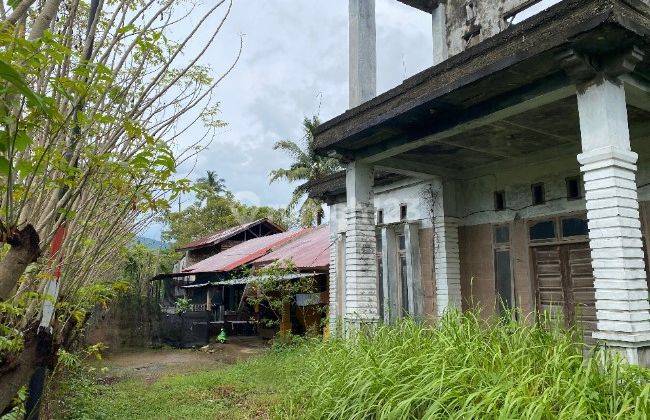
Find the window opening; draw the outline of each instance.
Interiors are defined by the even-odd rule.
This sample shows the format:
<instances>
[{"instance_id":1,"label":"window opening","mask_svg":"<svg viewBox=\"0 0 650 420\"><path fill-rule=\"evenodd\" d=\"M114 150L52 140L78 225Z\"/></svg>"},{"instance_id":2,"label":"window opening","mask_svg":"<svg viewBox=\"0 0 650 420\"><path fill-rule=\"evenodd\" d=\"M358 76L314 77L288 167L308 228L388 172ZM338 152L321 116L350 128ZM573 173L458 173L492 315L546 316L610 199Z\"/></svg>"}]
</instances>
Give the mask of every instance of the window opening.
<instances>
[{"instance_id":1,"label":"window opening","mask_svg":"<svg viewBox=\"0 0 650 420\"><path fill-rule=\"evenodd\" d=\"M407 218L407 205L405 204L401 204L400 207L400 220L406 220Z\"/></svg>"},{"instance_id":2,"label":"window opening","mask_svg":"<svg viewBox=\"0 0 650 420\"><path fill-rule=\"evenodd\" d=\"M500 245L505 244L509 244L510 240L509 235L509 226L505 225L500 225L502 226L496 226L494 230L494 233L495 243Z\"/></svg>"},{"instance_id":3,"label":"window opening","mask_svg":"<svg viewBox=\"0 0 650 420\"><path fill-rule=\"evenodd\" d=\"M532 203L533 205L537 205L544 204L545 202L545 195L544 184L542 183L539 183L531 185Z\"/></svg>"},{"instance_id":4,"label":"window opening","mask_svg":"<svg viewBox=\"0 0 650 420\"><path fill-rule=\"evenodd\" d=\"M384 218L383 209L382 211L381 209L377 211L377 224L381 224L380 225L384 223Z\"/></svg>"},{"instance_id":5,"label":"window opening","mask_svg":"<svg viewBox=\"0 0 650 420\"><path fill-rule=\"evenodd\" d=\"M555 226L555 222L552 220L546 220L534 224L530 226L529 230L530 240L533 241L548 240L552 240L556 238Z\"/></svg>"},{"instance_id":6,"label":"window opening","mask_svg":"<svg viewBox=\"0 0 650 420\"><path fill-rule=\"evenodd\" d=\"M577 175L576 177L572 177L566 178L566 183L567 199L579 199L582 197L580 185L580 179Z\"/></svg>"},{"instance_id":7,"label":"window opening","mask_svg":"<svg viewBox=\"0 0 650 420\"><path fill-rule=\"evenodd\" d=\"M496 191L494 194L494 207L496 211L499 211L504 210L506 205L505 200L505 191Z\"/></svg>"},{"instance_id":8,"label":"window opening","mask_svg":"<svg viewBox=\"0 0 650 420\"><path fill-rule=\"evenodd\" d=\"M588 236L588 224L586 219L582 218L566 218L561 221L562 236L563 238L579 236Z\"/></svg>"}]
</instances>

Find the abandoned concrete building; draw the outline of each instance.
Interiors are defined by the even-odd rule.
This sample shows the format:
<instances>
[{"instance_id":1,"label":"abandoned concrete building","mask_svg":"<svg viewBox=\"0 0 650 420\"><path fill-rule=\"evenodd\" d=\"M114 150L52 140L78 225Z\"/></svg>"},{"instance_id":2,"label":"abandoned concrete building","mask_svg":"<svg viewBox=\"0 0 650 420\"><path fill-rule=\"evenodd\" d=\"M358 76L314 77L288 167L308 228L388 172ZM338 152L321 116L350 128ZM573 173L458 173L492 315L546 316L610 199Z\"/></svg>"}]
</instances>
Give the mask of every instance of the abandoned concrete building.
<instances>
[{"instance_id":1,"label":"abandoned concrete building","mask_svg":"<svg viewBox=\"0 0 650 420\"><path fill-rule=\"evenodd\" d=\"M515 17L537 2L533 0L399 0L432 15L434 66L376 97L376 45L374 0L349 0L350 109L320 126L316 135L317 153L339 157L346 167L345 172L309 182L310 195L327 200L330 212L330 318L333 329L341 319L348 325L388 321L407 315L430 319L442 315L447 308L479 306L486 317L498 313L504 307L517 307L522 314L538 314L547 310L582 328L588 340L603 342L620 351L631 363L650 364L650 321L646 241L650 236L650 5L642 0L564 0L518 23Z\"/></svg>"}]
</instances>

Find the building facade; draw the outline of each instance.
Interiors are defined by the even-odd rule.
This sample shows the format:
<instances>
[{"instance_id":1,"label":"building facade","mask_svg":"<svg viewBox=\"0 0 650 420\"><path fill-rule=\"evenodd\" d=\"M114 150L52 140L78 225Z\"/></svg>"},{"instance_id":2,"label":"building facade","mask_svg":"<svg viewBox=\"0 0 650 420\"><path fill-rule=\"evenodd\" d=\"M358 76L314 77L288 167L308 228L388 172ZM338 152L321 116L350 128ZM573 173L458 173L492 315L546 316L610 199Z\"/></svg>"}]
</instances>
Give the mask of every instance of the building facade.
<instances>
[{"instance_id":1,"label":"building facade","mask_svg":"<svg viewBox=\"0 0 650 420\"><path fill-rule=\"evenodd\" d=\"M326 199L330 207L331 246L330 265L330 315L333 329L340 320L347 325L388 321L407 315L436 319L448 309L479 306L486 317L516 306L523 315L549 312L562 315L568 325L580 325L588 341L601 341L620 351L631 363L650 364L650 315L646 242L650 227L650 5L642 0L565 0L515 25L512 18L536 2L522 1L446 2L403 0L408 4L432 14L435 65L376 98L374 0L350 0L350 110L320 126L316 136L318 153L337 156L346 164L346 172L310 183L311 195Z\"/></svg>"}]
</instances>

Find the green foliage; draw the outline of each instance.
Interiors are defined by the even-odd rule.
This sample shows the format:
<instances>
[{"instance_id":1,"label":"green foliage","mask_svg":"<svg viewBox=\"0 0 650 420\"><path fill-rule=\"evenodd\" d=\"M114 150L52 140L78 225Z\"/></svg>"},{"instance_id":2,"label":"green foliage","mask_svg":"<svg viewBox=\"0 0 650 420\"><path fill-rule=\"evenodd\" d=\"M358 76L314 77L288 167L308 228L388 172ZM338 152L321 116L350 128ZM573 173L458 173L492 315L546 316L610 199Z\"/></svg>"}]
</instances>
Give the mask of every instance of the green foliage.
<instances>
[{"instance_id":1,"label":"green foliage","mask_svg":"<svg viewBox=\"0 0 650 420\"><path fill-rule=\"evenodd\" d=\"M252 206L239 202L229 190L225 187L224 180L220 178L213 171L208 171L207 176L196 181L192 187L196 195L196 202L184 209L175 212L169 211L160 219L167 225L163 233L163 239L174 243L178 246L186 244L192 241L212 234L220 230L236 226L263 218L266 218L286 229L293 224L290 217L284 209L277 209L266 206Z\"/></svg>"},{"instance_id":2,"label":"green foliage","mask_svg":"<svg viewBox=\"0 0 650 420\"><path fill-rule=\"evenodd\" d=\"M313 277L303 277L291 279L291 276L297 273L295 266L292 261L278 261L269 265L253 271L249 274L257 279L249 285L249 292L247 295L247 301L250 305L268 309L274 316L261 319L260 321L268 327L274 327L278 325L284 316L290 316L285 312L295 300L296 294L303 293L313 293L316 289L316 285Z\"/></svg>"},{"instance_id":3,"label":"green foliage","mask_svg":"<svg viewBox=\"0 0 650 420\"><path fill-rule=\"evenodd\" d=\"M179 298L177 298L175 302L175 310L178 315L181 315L189 311L191 307L192 303L191 299L183 297Z\"/></svg>"},{"instance_id":4,"label":"green foliage","mask_svg":"<svg viewBox=\"0 0 650 420\"><path fill-rule=\"evenodd\" d=\"M285 151L294 160L289 168L279 168L270 172L270 183L283 179L290 182L302 181L302 183L294 189L292 199L289 205L289 211L296 207L307 193L304 183L310 180L319 178L336 172L342 169L338 160L334 158L326 157L316 154L314 133L320 122L318 117L305 118L303 122L304 136L302 140L303 146L291 140L283 140L276 142L273 149ZM302 226L313 226L322 212L322 201L306 198L300 207L300 220Z\"/></svg>"},{"instance_id":5,"label":"green foliage","mask_svg":"<svg viewBox=\"0 0 650 420\"><path fill-rule=\"evenodd\" d=\"M644 418L650 411L650 371L626 365L612 355L584 358L582 345L573 340L574 335L559 328L548 329L514 321L492 324L479 320L477 315L450 313L435 327L428 327L407 319L395 326L381 326L371 333L361 332L354 334L347 340L335 339L326 341L311 350L292 393L291 402L284 408L283 416L304 419L342 418L351 419L396 418L519 418L534 419L557 418Z\"/></svg>"},{"instance_id":6,"label":"green foliage","mask_svg":"<svg viewBox=\"0 0 650 420\"><path fill-rule=\"evenodd\" d=\"M129 378L121 380L102 380L96 373L90 373L84 369L71 370L60 383L60 389L51 398L51 404L56 407L51 418L80 419L197 419L212 418L235 419L270 418L274 407L280 404L302 365L301 360L303 348L286 351L272 351L260 357L223 368L204 367L198 372L165 375L154 381L142 378Z\"/></svg>"}]
</instances>

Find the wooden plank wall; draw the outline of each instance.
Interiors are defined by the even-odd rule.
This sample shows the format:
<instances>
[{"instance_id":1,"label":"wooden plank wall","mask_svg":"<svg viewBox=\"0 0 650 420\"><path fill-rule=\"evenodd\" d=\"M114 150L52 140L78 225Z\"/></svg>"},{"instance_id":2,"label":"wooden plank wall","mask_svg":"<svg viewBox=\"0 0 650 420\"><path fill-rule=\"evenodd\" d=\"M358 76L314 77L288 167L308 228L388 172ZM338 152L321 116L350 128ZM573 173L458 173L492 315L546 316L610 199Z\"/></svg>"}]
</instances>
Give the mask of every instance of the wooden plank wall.
<instances>
[{"instance_id":1,"label":"wooden plank wall","mask_svg":"<svg viewBox=\"0 0 650 420\"><path fill-rule=\"evenodd\" d=\"M422 228L419 232L419 237L421 269L421 275L423 299L424 306L423 311L425 320L430 321L435 319L436 310L435 305L435 281L433 245L433 228Z\"/></svg>"},{"instance_id":2,"label":"wooden plank wall","mask_svg":"<svg viewBox=\"0 0 650 420\"><path fill-rule=\"evenodd\" d=\"M474 306L480 308L482 317L490 317L496 313L496 302L494 268L494 255L492 243L492 226L488 224L465 226L459 227L459 240L461 287L463 311Z\"/></svg>"}]
</instances>

